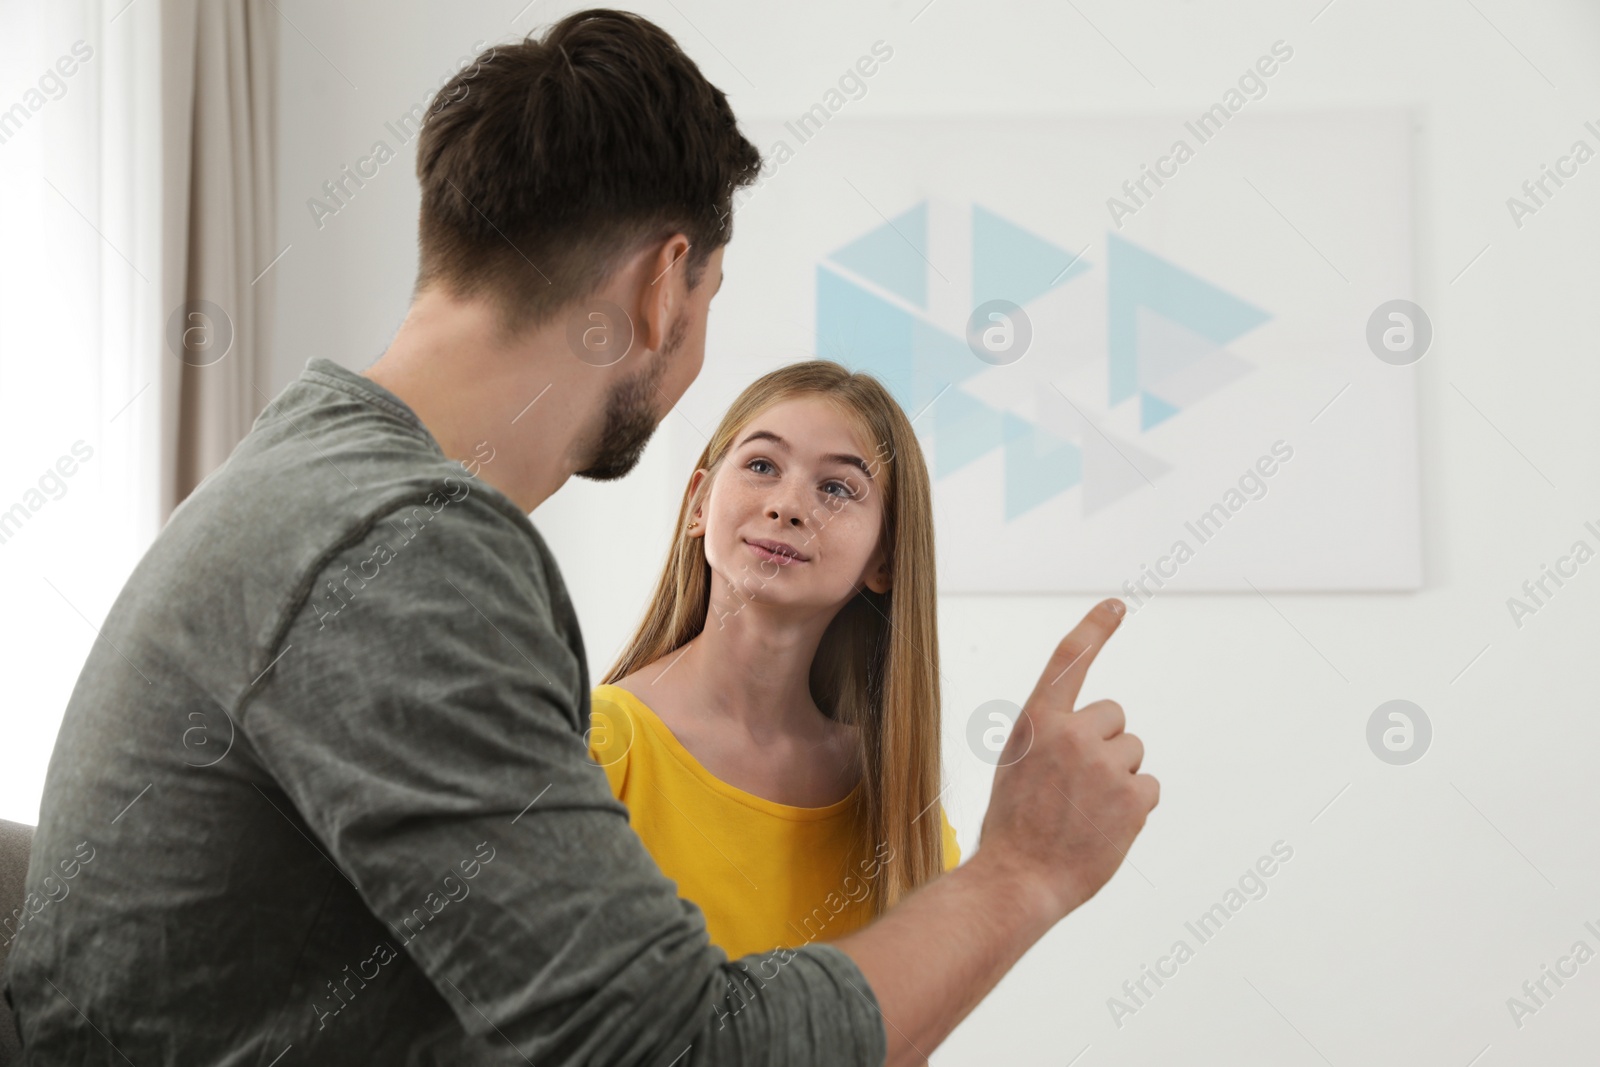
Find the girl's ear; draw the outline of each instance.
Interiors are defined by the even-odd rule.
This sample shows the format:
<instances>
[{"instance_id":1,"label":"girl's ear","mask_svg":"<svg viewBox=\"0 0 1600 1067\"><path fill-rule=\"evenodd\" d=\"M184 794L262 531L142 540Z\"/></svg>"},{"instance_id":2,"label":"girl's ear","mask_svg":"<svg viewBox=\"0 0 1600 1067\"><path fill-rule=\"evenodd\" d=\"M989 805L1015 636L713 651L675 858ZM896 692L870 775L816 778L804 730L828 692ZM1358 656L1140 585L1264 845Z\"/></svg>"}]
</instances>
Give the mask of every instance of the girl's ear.
<instances>
[{"instance_id":1,"label":"girl's ear","mask_svg":"<svg viewBox=\"0 0 1600 1067\"><path fill-rule=\"evenodd\" d=\"M876 551L872 560L869 564L868 574L864 583L868 589L881 595L887 593L892 585L889 568L880 549Z\"/></svg>"},{"instance_id":2,"label":"girl's ear","mask_svg":"<svg viewBox=\"0 0 1600 1067\"><path fill-rule=\"evenodd\" d=\"M696 470L691 477L688 489L688 495L692 498L710 472L702 468ZM690 513L689 522L696 524L695 533L703 534L704 530L703 500Z\"/></svg>"}]
</instances>

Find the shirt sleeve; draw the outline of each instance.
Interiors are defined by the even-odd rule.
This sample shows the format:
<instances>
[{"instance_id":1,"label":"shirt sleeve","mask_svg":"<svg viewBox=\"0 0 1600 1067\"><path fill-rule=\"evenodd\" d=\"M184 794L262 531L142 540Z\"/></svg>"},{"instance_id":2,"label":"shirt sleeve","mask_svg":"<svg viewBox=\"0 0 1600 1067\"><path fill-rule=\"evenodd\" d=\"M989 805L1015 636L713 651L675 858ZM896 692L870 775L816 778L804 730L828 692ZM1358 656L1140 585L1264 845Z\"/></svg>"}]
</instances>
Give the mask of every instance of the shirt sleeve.
<instances>
[{"instance_id":1,"label":"shirt sleeve","mask_svg":"<svg viewBox=\"0 0 1600 1067\"><path fill-rule=\"evenodd\" d=\"M241 728L271 775L373 914L396 931L438 882L438 872L492 856L477 872L470 896L441 910L405 948L471 1036L511 1042L529 1061L543 1065L882 1065L887 1042L877 998L851 957L820 942L731 960L708 939L703 913L657 867L589 753L579 699L586 673L551 607L552 583L533 532L478 495L450 502L409 539L385 518L328 558L311 581L311 595L261 657L262 675L241 708Z\"/></svg>"},{"instance_id":2,"label":"shirt sleeve","mask_svg":"<svg viewBox=\"0 0 1600 1067\"><path fill-rule=\"evenodd\" d=\"M961 858L961 853L954 829L948 819L944 808L941 803L940 808L944 863L944 869L948 871L959 865Z\"/></svg>"},{"instance_id":3,"label":"shirt sleeve","mask_svg":"<svg viewBox=\"0 0 1600 1067\"><path fill-rule=\"evenodd\" d=\"M631 764L630 758L639 730L631 712L623 703L610 699L596 689L591 694L591 724L588 736L589 755L592 760L603 769L613 795L620 799L625 797Z\"/></svg>"}]
</instances>

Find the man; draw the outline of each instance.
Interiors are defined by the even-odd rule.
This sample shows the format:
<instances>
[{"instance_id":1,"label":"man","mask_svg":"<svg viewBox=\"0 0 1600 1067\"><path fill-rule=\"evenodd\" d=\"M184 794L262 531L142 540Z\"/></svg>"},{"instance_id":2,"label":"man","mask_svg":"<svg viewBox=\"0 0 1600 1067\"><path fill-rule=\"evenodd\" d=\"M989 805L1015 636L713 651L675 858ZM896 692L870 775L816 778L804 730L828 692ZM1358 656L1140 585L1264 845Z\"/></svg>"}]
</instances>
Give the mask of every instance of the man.
<instances>
[{"instance_id":1,"label":"man","mask_svg":"<svg viewBox=\"0 0 1600 1067\"><path fill-rule=\"evenodd\" d=\"M1117 600L1097 607L1058 645L1006 746L976 854L868 928L842 939L730 961L708 942L703 916L655 866L586 749L590 687L581 635L557 565L527 515L570 477L620 478L700 370L709 302L720 281L731 196L759 167L725 100L665 33L639 17L601 9L570 15L540 39L495 49L443 90L418 142L421 268L411 311L385 354L362 375L319 356L268 407L227 462L175 512L114 603L75 689L52 757L28 876L29 904L15 920L8 984L29 1064L814 1064L835 1066L921 1063L1033 942L1108 880L1158 797L1120 708L1109 700L1072 710L1087 668L1120 619Z\"/></svg>"}]
</instances>

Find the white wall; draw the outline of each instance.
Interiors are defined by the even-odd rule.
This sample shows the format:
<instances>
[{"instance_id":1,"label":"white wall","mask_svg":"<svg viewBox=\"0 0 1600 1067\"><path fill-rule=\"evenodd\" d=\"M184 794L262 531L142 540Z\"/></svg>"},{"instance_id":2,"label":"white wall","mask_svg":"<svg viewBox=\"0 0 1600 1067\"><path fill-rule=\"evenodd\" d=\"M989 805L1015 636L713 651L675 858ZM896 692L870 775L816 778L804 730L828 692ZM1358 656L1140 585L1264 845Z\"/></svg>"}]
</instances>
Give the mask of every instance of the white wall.
<instances>
[{"instance_id":1,"label":"white wall","mask_svg":"<svg viewBox=\"0 0 1600 1067\"><path fill-rule=\"evenodd\" d=\"M1505 1002L1581 939L1600 952L1600 875L1595 638L1600 635L1600 562L1588 564L1518 630L1505 602L1600 523L1596 235L1600 221L1600 162L1590 162L1519 230L1504 203L1522 186L1600 122L1599 10L1582 2L1304 0L1298 3L987 3L762 5L684 0L637 8L672 33L746 118L797 114L876 38L892 41L896 59L851 108L856 116L1140 111L1188 115L1213 100L1276 38L1292 41L1296 57L1253 110L1413 104L1420 119L1415 206L1416 297L1435 322L1435 346L1419 367L1425 590L1411 595L1165 595L1129 621L1097 663L1083 698L1121 701L1164 798L1116 879L1042 941L932 1058L935 1064L1540 1064L1594 1060L1600 961L1589 962L1518 1028ZM383 124L424 100L480 41L507 41L574 9L514 0L490 4L284 0L280 213L276 385L286 385L312 355L363 368L379 355L403 316L415 265L416 186L408 148L318 231L305 202L386 133ZM662 469L669 418L637 471L618 485L574 481L535 513L579 605L594 674L603 671L641 609L664 550L681 471ZM989 698L1025 699L1050 648L1094 600L1088 597L946 597L941 609L951 811L966 853L975 851L991 773L960 740L967 714ZM1367 748L1364 725L1377 704L1401 696L1422 705L1436 730L1431 752L1411 767L1385 766ZM1280 838L1295 853L1210 944L1184 929ZM1106 1002L1181 936L1197 953L1118 1028ZM723 308L741 301L739 241L727 253ZM712 318L707 370L737 367Z\"/></svg>"}]
</instances>

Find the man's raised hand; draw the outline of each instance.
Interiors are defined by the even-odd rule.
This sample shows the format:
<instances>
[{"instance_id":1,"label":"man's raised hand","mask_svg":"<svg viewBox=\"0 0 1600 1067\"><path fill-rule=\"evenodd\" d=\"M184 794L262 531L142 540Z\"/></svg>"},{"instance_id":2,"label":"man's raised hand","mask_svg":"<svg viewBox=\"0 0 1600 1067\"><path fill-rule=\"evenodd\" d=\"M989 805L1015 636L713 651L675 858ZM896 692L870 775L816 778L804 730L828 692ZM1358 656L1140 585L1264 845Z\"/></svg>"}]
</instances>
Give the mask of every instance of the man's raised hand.
<instances>
[{"instance_id":1,"label":"man's raised hand","mask_svg":"<svg viewBox=\"0 0 1600 1067\"><path fill-rule=\"evenodd\" d=\"M988 861L1001 863L1019 879L1018 891L1041 895L1055 922L1094 895L1114 874L1159 798L1159 782L1151 775L1138 773L1145 749L1137 736L1126 732L1123 708L1111 699L1075 707L1089 667L1123 619L1124 605L1115 598L1096 605L1057 645L1003 747L978 850Z\"/></svg>"}]
</instances>

